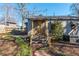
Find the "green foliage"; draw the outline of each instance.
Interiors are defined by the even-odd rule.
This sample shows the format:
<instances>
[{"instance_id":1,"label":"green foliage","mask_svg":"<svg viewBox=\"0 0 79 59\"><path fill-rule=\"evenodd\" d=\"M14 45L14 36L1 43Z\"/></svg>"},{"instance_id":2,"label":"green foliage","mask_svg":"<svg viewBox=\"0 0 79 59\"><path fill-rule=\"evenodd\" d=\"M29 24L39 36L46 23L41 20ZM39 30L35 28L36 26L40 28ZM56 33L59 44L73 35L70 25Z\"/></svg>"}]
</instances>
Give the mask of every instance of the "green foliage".
<instances>
[{"instance_id":1,"label":"green foliage","mask_svg":"<svg viewBox=\"0 0 79 59\"><path fill-rule=\"evenodd\" d=\"M21 37L17 37L16 39L16 43L19 45L20 49L17 54L19 56L29 56L31 51L29 50L31 50L27 43L25 43L23 39Z\"/></svg>"},{"instance_id":2,"label":"green foliage","mask_svg":"<svg viewBox=\"0 0 79 59\"><path fill-rule=\"evenodd\" d=\"M54 22L51 27L52 31L53 38L57 39L55 40L62 39L63 31L62 22L60 21L54 21Z\"/></svg>"}]
</instances>

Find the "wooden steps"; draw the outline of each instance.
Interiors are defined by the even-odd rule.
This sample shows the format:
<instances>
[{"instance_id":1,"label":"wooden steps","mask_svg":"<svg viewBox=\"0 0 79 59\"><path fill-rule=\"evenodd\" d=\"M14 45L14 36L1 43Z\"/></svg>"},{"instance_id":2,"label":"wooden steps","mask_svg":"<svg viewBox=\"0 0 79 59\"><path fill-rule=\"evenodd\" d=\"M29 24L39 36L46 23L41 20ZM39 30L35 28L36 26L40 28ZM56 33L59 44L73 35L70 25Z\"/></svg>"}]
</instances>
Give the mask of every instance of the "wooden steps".
<instances>
[{"instance_id":1,"label":"wooden steps","mask_svg":"<svg viewBox=\"0 0 79 59\"><path fill-rule=\"evenodd\" d=\"M42 46L47 46L48 45L47 42L47 37L44 36L40 34L41 35L35 36L32 40L32 44L42 44Z\"/></svg>"}]
</instances>

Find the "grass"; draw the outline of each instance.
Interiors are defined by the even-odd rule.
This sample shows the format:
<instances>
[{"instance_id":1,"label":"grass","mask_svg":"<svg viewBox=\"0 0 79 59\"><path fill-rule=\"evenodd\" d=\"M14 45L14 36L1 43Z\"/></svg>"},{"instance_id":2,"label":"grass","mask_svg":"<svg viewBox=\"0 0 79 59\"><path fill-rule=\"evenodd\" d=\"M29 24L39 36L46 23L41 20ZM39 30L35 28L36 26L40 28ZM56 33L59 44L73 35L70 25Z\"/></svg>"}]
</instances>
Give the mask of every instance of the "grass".
<instances>
[{"instance_id":1,"label":"grass","mask_svg":"<svg viewBox=\"0 0 79 59\"><path fill-rule=\"evenodd\" d=\"M20 49L17 54L19 56L29 56L31 53L31 49L28 45L28 44L24 42L24 41L21 37L17 37L15 42L19 45Z\"/></svg>"}]
</instances>

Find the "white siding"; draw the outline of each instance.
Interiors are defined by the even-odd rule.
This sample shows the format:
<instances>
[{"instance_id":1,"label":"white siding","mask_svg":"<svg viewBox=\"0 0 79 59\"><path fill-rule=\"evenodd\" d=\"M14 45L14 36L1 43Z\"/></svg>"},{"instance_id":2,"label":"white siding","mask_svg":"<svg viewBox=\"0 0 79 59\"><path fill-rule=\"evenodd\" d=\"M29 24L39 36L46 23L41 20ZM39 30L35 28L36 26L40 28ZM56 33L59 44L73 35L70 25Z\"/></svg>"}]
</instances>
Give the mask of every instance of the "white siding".
<instances>
[{"instance_id":1,"label":"white siding","mask_svg":"<svg viewBox=\"0 0 79 59\"><path fill-rule=\"evenodd\" d=\"M8 32L8 28L10 31L17 28L16 24L9 24L9 26L0 24L0 33L4 33Z\"/></svg>"},{"instance_id":2,"label":"white siding","mask_svg":"<svg viewBox=\"0 0 79 59\"><path fill-rule=\"evenodd\" d=\"M1 25L0 23L0 33L5 33L5 25Z\"/></svg>"}]
</instances>

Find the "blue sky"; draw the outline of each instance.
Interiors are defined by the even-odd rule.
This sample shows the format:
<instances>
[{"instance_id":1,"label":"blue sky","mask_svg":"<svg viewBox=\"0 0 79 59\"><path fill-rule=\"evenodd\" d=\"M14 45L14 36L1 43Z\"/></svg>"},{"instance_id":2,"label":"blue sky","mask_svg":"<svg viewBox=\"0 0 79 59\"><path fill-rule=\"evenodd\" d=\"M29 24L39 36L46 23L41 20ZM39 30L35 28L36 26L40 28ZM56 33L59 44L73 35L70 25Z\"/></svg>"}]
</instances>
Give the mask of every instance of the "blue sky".
<instances>
[{"instance_id":1,"label":"blue sky","mask_svg":"<svg viewBox=\"0 0 79 59\"><path fill-rule=\"evenodd\" d=\"M47 16L53 16L54 14L56 16L70 15L71 14L70 6L72 5L67 3L30 3L30 4L27 4L27 8L32 13L34 11L35 15L43 14L42 15L46 16L47 15ZM21 25L21 19L19 16L16 12L16 11L12 11L10 10L10 13L12 13L13 15L15 15L16 18L17 18L17 21L19 25ZM3 16L3 14L5 14L5 12L4 12L5 10L2 9L5 4L2 3L0 4L0 18L1 18L1 16ZM11 3L7 5L11 5L11 6L14 6L17 7L16 4L13 3L12 4ZM34 8L36 8L34 9ZM2 8L1 8L2 7ZM16 14L16 15L15 15Z\"/></svg>"},{"instance_id":2,"label":"blue sky","mask_svg":"<svg viewBox=\"0 0 79 59\"><path fill-rule=\"evenodd\" d=\"M43 3L38 3L34 4L28 4L29 7L27 7L31 10L33 10L33 8L37 8L35 9L40 10L42 11L46 9L47 9L47 12L41 12L39 12L39 14L43 14L46 15L46 14L47 13L47 15L56 15L57 16L64 15L68 15L72 12L70 12L70 8L71 4L63 3L45 3L47 4Z\"/></svg>"}]
</instances>

